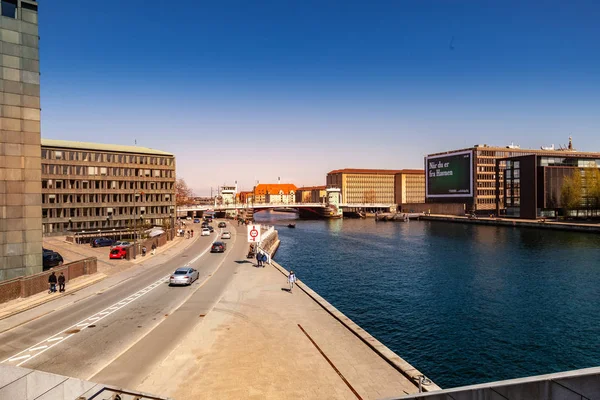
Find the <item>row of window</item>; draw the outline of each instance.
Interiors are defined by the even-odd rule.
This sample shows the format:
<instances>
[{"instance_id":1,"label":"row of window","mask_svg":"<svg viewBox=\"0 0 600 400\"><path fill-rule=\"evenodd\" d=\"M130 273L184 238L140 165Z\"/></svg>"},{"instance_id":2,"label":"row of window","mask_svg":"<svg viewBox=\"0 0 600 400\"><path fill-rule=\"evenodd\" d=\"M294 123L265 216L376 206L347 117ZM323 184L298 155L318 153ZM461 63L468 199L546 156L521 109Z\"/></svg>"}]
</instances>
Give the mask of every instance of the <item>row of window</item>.
<instances>
[{"instance_id":1,"label":"row of window","mask_svg":"<svg viewBox=\"0 0 600 400\"><path fill-rule=\"evenodd\" d=\"M70 230L87 231L94 231L100 229L109 229L113 228L118 229L130 228L135 226L134 221L122 220L103 220L99 221L90 221L66 223L42 223L42 231L44 235L49 234L66 232ZM140 223L144 225L162 226L164 223L169 221L169 218L144 218Z\"/></svg>"},{"instance_id":2,"label":"row of window","mask_svg":"<svg viewBox=\"0 0 600 400\"><path fill-rule=\"evenodd\" d=\"M148 207L126 207L104 208L99 207L87 208L42 208L42 218L56 219L71 218L105 218L109 220L114 220L123 219L118 217L127 217L124 219L142 218L148 215L162 215L166 216L172 214L172 206L152 206Z\"/></svg>"},{"instance_id":3,"label":"row of window","mask_svg":"<svg viewBox=\"0 0 600 400\"><path fill-rule=\"evenodd\" d=\"M149 156L115 153L97 152L75 151L58 150L42 149L42 159L90 162L122 163L133 164L159 165L164 166L172 166L174 163L174 157Z\"/></svg>"},{"instance_id":4,"label":"row of window","mask_svg":"<svg viewBox=\"0 0 600 400\"><path fill-rule=\"evenodd\" d=\"M42 193L42 204L52 204L56 203L65 204L86 204L109 203L129 203L133 204L148 203L172 203L173 196L166 194L98 194L56 194Z\"/></svg>"},{"instance_id":5,"label":"row of window","mask_svg":"<svg viewBox=\"0 0 600 400\"><path fill-rule=\"evenodd\" d=\"M114 167L80 166L46 164L42 164L42 174L54 175L58 175L101 176L112 176L158 178L175 178L175 170L159 169L122 168Z\"/></svg>"},{"instance_id":6,"label":"row of window","mask_svg":"<svg viewBox=\"0 0 600 400\"><path fill-rule=\"evenodd\" d=\"M136 181L94 180L55 179L42 179L42 189L64 189L87 190L91 189L100 190L136 190L140 191L149 190L161 190L173 193L175 189L175 183L173 182Z\"/></svg>"}]
</instances>

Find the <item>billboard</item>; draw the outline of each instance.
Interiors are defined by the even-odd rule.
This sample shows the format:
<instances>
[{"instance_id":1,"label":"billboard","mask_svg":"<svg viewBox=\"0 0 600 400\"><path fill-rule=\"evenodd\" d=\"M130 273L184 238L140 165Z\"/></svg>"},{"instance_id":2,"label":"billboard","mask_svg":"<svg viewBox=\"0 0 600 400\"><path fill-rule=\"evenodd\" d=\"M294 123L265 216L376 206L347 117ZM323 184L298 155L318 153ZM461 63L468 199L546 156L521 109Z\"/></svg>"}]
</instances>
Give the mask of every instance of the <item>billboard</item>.
<instances>
[{"instance_id":1,"label":"billboard","mask_svg":"<svg viewBox=\"0 0 600 400\"><path fill-rule=\"evenodd\" d=\"M464 151L455 153L426 157L426 197L431 198L456 197L469 197L473 196L473 172L472 151Z\"/></svg>"}]
</instances>

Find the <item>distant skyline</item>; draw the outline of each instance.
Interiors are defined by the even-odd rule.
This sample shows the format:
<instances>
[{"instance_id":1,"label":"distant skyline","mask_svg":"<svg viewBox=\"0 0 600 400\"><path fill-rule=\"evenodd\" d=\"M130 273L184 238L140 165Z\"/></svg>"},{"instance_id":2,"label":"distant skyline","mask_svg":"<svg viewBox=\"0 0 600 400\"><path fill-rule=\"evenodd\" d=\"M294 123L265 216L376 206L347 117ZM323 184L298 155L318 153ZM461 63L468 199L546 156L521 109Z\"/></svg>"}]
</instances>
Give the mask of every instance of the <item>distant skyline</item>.
<instances>
[{"instance_id":1,"label":"distant skyline","mask_svg":"<svg viewBox=\"0 0 600 400\"><path fill-rule=\"evenodd\" d=\"M250 189L256 180L265 183L285 182L302 186L323 185L327 171L351 167L385 169L422 168L425 154L483 144L505 146L513 142L524 148L566 144L571 134L577 150L600 152L600 5L595 1L526 3L519 2L437 1L403 2L308 1L298 2L233 1L211 2L184 0L174 3L154 0L104 3L64 0L39 5L42 108L42 137L141 146L173 152L177 159L177 172L198 195L210 195L210 188L237 182L240 189Z\"/></svg>"}]
</instances>

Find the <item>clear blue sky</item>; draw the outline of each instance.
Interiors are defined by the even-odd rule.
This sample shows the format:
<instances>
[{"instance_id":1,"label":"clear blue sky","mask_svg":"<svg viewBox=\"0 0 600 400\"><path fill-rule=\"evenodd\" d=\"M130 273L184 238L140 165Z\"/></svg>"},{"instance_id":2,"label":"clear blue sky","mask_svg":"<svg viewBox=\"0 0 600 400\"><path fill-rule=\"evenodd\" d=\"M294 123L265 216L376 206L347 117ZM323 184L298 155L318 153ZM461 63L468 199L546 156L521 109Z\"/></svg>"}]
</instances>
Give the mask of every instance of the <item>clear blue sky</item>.
<instances>
[{"instance_id":1,"label":"clear blue sky","mask_svg":"<svg viewBox=\"0 0 600 400\"><path fill-rule=\"evenodd\" d=\"M467 1L225 1L159 0L99 1L64 0L40 3L40 35L42 79L42 136L48 138L126 144L133 143L176 153L179 173L200 196L214 187L237 180L242 188L250 188L255 180L274 183L278 178L299 185L324 184L327 171L347 167L370 168L411 168L423 166L423 155L482 143L504 145L514 142L524 147L566 143L571 133L579 150L600 151L600 4L596 1L555 2Z\"/></svg>"}]
</instances>

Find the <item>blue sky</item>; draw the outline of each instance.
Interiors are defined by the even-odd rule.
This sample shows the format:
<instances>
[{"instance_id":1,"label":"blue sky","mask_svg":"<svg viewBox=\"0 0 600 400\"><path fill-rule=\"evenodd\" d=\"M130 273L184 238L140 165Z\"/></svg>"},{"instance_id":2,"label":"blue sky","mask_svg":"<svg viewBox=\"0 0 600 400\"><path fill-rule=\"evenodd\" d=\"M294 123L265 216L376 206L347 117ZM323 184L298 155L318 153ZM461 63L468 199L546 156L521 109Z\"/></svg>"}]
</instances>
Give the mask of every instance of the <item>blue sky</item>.
<instances>
[{"instance_id":1,"label":"blue sky","mask_svg":"<svg viewBox=\"0 0 600 400\"><path fill-rule=\"evenodd\" d=\"M220 1L216 2L139 0L103 2L63 0L40 4L40 35L42 79L42 136L47 138L141 145L176 153L178 172L199 195L210 193L210 188L237 181L242 189L251 187L255 180L274 183L278 178L299 185L324 184L327 171L339 168L422 168L423 155L482 143L504 145L513 142L524 147L565 144L572 133L577 149L600 152L600 3L589 1L564 2L458 1Z\"/></svg>"}]
</instances>

